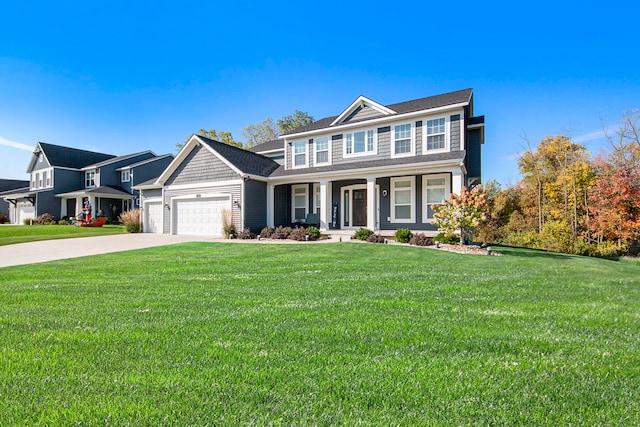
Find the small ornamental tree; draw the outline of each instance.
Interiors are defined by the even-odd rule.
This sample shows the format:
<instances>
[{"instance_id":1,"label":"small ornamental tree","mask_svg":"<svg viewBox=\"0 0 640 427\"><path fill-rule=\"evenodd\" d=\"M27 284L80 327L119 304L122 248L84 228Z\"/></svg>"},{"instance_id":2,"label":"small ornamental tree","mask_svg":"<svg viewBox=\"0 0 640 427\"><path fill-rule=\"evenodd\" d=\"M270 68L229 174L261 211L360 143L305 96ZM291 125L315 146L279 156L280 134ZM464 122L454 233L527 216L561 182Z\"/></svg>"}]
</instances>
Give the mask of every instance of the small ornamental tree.
<instances>
[{"instance_id":1,"label":"small ornamental tree","mask_svg":"<svg viewBox=\"0 0 640 427\"><path fill-rule=\"evenodd\" d=\"M466 187L462 187L460 194L452 194L449 199L443 201L443 205L433 205L434 212L435 210L433 223L438 226L440 231L447 233L460 233L460 242L463 246L466 238L477 229L486 218L488 209L487 197L485 191L480 185L470 190Z\"/></svg>"}]
</instances>

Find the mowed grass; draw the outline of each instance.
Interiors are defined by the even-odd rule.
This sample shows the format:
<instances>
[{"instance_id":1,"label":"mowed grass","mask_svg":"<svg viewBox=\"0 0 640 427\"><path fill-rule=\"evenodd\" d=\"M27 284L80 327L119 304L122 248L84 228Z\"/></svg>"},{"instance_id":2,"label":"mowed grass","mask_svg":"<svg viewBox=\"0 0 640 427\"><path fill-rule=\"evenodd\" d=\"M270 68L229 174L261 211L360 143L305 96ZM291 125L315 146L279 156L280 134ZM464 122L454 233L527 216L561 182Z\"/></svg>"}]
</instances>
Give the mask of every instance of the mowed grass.
<instances>
[{"instance_id":1,"label":"mowed grass","mask_svg":"<svg viewBox=\"0 0 640 427\"><path fill-rule=\"evenodd\" d=\"M33 226L0 226L0 246L21 243L45 240L51 240L81 237L86 237L113 234L120 234L125 232L124 227L119 225L106 225L102 227L79 227L71 225L35 225Z\"/></svg>"},{"instance_id":2,"label":"mowed grass","mask_svg":"<svg viewBox=\"0 0 640 427\"><path fill-rule=\"evenodd\" d=\"M422 248L363 244L281 245L194 243L0 270L0 425L365 425L370 426L413 425L638 425L640 421L640 264L629 260L619 262L504 248L505 257L462 255Z\"/></svg>"}]
</instances>

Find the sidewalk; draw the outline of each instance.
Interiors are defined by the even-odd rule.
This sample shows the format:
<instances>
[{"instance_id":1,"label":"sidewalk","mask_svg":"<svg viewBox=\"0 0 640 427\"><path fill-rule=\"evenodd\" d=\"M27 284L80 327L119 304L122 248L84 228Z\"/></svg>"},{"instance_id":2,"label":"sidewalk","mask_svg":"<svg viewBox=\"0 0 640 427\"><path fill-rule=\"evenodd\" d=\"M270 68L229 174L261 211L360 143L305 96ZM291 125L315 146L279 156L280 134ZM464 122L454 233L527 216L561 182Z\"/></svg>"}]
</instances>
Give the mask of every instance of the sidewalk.
<instances>
[{"instance_id":1,"label":"sidewalk","mask_svg":"<svg viewBox=\"0 0 640 427\"><path fill-rule=\"evenodd\" d=\"M215 241L216 239L204 236L194 236L172 235L149 233L140 233L138 234L124 234L42 241L0 246L0 268L4 267L22 265L101 254L124 251L189 242L196 242Z\"/></svg>"}]
</instances>

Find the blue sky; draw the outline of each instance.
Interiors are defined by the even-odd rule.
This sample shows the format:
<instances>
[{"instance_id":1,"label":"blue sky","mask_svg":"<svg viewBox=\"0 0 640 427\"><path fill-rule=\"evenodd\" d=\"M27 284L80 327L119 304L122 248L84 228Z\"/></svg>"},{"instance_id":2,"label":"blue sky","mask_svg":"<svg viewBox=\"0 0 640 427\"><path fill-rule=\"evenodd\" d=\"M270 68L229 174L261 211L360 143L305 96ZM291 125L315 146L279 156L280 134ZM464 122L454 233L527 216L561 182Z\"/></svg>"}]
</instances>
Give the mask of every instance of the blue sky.
<instances>
[{"instance_id":1,"label":"blue sky","mask_svg":"<svg viewBox=\"0 0 640 427\"><path fill-rule=\"evenodd\" d=\"M338 114L361 94L385 105L470 87L474 88L476 114L486 117L486 142L483 148L483 178L514 184L519 178L515 157L525 147L524 136L534 144L546 135L568 133L595 153L606 145L601 133L602 120L613 127L624 110L640 106L640 61L637 30L638 2L626 1L563 6L561 2L538 2L520 5L486 2L258 2L185 1L179 2L112 1L108 2L7 2L0 7L0 179L28 179L25 172L33 147L40 141L120 155L150 149L159 154L175 151L175 144L202 127L230 131L240 141L242 128L270 116L276 119L300 109L318 118Z\"/></svg>"}]
</instances>

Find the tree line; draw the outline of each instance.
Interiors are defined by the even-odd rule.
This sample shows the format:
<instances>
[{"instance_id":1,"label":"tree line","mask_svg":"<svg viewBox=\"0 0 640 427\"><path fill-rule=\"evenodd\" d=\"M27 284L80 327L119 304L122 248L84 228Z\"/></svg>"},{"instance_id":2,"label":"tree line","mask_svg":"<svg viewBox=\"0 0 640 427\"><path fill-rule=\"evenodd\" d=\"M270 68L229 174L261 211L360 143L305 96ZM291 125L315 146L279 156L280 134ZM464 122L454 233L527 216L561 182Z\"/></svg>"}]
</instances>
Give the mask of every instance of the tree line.
<instances>
[{"instance_id":1,"label":"tree line","mask_svg":"<svg viewBox=\"0 0 640 427\"><path fill-rule=\"evenodd\" d=\"M243 142L235 139L231 132L219 130L213 128L207 129L201 128L194 134L202 136L230 145L242 148L249 148L261 143L278 139L280 135L284 134L297 128L313 122L315 118L304 111L294 110L294 113L283 117L274 122L273 118L268 117L261 122L245 126L242 131L242 135L245 141ZM178 150L183 147L184 143L175 144ZM193 134L192 134L184 140L187 142Z\"/></svg>"},{"instance_id":2,"label":"tree line","mask_svg":"<svg viewBox=\"0 0 640 427\"><path fill-rule=\"evenodd\" d=\"M605 131L611 149L592 158L584 145L574 142L570 136L562 135L545 137L535 148L528 144L527 149L519 155L518 164L522 179L516 184L503 188L495 181L488 182L482 190L486 199L486 208L483 220L478 222L476 240L586 255L609 256L624 254L636 254L640 251L640 111L636 109L623 113L615 132Z\"/></svg>"}]
</instances>

